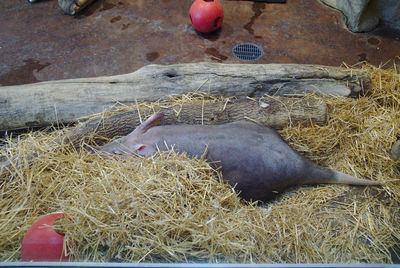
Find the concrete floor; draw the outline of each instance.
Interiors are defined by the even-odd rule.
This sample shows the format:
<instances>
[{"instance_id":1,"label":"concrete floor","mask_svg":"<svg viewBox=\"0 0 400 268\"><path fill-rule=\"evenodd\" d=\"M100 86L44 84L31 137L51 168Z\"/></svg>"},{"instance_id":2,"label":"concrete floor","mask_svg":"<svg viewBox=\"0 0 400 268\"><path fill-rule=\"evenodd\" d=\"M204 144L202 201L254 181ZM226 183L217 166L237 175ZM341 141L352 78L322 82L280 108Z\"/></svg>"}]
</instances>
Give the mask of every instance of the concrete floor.
<instances>
[{"instance_id":1,"label":"concrete floor","mask_svg":"<svg viewBox=\"0 0 400 268\"><path fill-rule=\"evenodd\" d=\"M50 80L120 74L132 72L145 65L153 63L166 64L206 61L229 63L248 63L235 58L230 51L234 45L241 42L253 42L261 46L265 53L263 57L254 63L302 63L332 65L353 64L364 59L376 65L400 55L400 34L386 29L381 29L369 34L354 34L347 31L341 23L340 13L325 6L316 0L287 0L287 4L271 4L234 0L220 0L225 12L225 17L221 30L211 35L200 35L192 28L188 14L192 0L98 0L76 17L64 15L59 8L56 0L44 0L32 5L26 0L1 0L0 5L0 85L13 85Z\"/></svg>"}]
</instances>

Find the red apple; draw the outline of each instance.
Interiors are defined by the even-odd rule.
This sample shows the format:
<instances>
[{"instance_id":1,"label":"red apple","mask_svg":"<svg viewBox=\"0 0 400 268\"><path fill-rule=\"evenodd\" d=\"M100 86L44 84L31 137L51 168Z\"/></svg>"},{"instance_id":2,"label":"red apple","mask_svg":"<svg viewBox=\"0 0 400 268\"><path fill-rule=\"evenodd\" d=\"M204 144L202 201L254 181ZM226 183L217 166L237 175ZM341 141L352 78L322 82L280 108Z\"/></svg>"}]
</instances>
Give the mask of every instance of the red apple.
<instances>
[{"instance_id":1,"label":"red apple","mask_svg":"<svg viewBox=\"0 0 400 268\"><path fill-rule=\"evenodd\" d=\"M223 20L224 14L223 9L220 3L216 0L196 0L192 5L190 9L190 16L193 27L200 32L204 33L208 33L217 30L221 25Z\"/></svg>"}]
</instances>

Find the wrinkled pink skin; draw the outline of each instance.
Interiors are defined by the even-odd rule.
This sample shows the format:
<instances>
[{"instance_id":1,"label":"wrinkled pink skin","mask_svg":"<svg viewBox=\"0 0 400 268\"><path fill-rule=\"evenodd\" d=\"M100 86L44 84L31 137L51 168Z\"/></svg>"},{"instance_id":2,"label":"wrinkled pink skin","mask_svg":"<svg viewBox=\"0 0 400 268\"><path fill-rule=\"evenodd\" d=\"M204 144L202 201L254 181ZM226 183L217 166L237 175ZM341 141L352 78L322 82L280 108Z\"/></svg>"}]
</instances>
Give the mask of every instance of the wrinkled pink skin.
<instances>
[{"instance_id":1,"label":"wrinkled pink skin","mask_svg":"<svg viewBox=\"0 0 400 268\"><path fill-rule=\"evenodd\" d=\"M285 189L294 186L305 184L338 183L365 185L380 185L376 182L359 179L342 173L317 166L296 152L273 130L267 127L260 126L254 123L243 121L220 125L172 125L156 126L161 120L164 115L159 113L153 115L128 135L99 148L112 154L122 155L127 154L136 154L144 156L151 154L158 149L162 151L173 148L178 153L186 152L189 156L200 158L204 155L214 168L221 167L223 178L238 190L243 198L250 200L269 200Z\"/></svg>"}]
</instances>

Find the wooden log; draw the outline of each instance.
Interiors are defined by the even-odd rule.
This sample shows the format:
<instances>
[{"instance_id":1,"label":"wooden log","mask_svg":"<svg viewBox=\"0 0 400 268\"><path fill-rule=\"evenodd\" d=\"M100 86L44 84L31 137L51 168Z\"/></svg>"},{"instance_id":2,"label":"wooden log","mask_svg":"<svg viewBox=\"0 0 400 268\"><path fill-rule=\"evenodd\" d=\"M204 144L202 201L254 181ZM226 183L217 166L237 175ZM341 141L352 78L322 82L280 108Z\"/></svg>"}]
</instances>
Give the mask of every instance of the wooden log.
<instances>
[{"instance_id":1,"label":"wooden log","mask_svg":"<svg viewBox=\"0 0 400 268\"><path fill-rule=\"evenodd\" d=\"M100 136L106 140L98 139L94 141L101 144L108 140L117 136L125 136L135 129L134 128L140 124L140 117L143 121L155 112L163 112L165 116L162 124L166 125L173 124L220 124L242 120L249 120L277 129L281 129L290 124L295 124L300 123L304 125L313 124L323 125L327 123L327 107L324 101L319 98L302 98L272 97L267 99L257 100L240 100L232 102L198 101L167 107L163 105L151 108L146 107L115 114L109 117L97 118L92 119L68 131L63 139L60 143L71 143L75 148L79 148L82 142L94 136Z\"/></svg>"},{"instance_id":2,"label":"wooden log","mask_svg":"<svg viewBox=\"0 0 400 268\"><path fill-rule=\"evenodd\" d=\"M63 10L65 14L71 15L75 15L82 10L87 6L95 0L59 0L58 3L59 3L59 7Z\"/></svg>"},{"instance_id":3,"label":"wooden log","mask_svg":"<svg viewBox=\"0 0 400 268\"><path fill-rule=\"evenodd\" d=\"M105 77L74 79L15 86L0 87L0 131L31 127L47 126L56 122L63 123L75 122L78 118L104 111L117 102L128 104L132 104L136 101L156 101L172 95L179 95L197 90L213 95L234 96L245 96L256 97L266 95L282 96L291 95L302 95L312 92L319 92L330 95L350 96L358 94L370 86L370 78L366 72L335 67L308 65L284 64L229 64L207 63L193 63L164 66L158 65L149 65L129 74Z\"/></svg>"}]
</instances>

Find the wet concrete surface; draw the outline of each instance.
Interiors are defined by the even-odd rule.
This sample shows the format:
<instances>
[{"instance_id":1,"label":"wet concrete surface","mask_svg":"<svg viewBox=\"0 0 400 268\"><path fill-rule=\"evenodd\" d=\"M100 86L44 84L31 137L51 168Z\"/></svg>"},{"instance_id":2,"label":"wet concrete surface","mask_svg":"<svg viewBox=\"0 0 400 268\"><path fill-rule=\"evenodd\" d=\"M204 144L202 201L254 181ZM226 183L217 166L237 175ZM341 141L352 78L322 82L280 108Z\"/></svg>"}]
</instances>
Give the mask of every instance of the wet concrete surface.
<instances>
[{"instance_id":1,"label":"wet concrete surface","mask_svg":"<svg viewBox=\"0 0 400 268\"><path fill-rule=\"evenodd\" d=\"M60 79L122 74L134 71L147 64L172 64L204 61L230 63L250 63L236 58L231 53L233 45L243 42L252 42L264 48L264 56L253 63L300 63L329 65L352 64L365 60L377 65L400 56L400 34L386 29L381 29L372 33L356 34L350 32L342 25L340 13L325 6L316 0L303 0L289 1L285 4L271 4L249 1L221 0L225 15L221 30L207 35L197 33L190 24L188 13L192 0L98 0L76 17L64 15L59 8L56 0L43 0L33 5L24 0L2 0L0 6L0 85L13 85Z\"/></svg>"}]
</instances>

